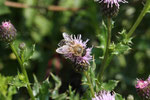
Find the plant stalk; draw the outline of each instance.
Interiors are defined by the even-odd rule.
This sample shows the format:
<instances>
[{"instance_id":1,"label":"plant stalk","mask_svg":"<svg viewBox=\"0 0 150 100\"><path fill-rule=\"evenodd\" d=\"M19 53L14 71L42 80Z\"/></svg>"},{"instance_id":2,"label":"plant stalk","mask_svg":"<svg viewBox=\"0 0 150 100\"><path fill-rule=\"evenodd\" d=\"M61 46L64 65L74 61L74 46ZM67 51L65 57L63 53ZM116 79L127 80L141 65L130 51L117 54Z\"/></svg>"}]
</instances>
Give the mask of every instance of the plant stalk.
<instances>
[{"instance_id":1,"label":"plant stalk","mask_svg":"<svg viewBox=\"0 0 150 100\"><path fill-rule=\"evenodd\" d=\"M146 3L143 9L135 23L130 30L128 34L128 38L131 37L134 32L140 23L147 12L150 8L150 0L146 0Z\"/></svg>"},{"instance_id":2,"label":"plant stalk","mask_svg":"<svg viewBox=\"0 0 150 100\"><path fill-rule=\"evenodd\" d=\"M27 73L25 67L24 68L23 63L16 50L14 46L13 47L13 43L14 42L10 43L10 47L13 52L15 55L20 65L22 73L24 74L27 84L27 89L30 96L32 100L35 100L31 87L29 81Z\"/></svg>"},{"instance_id":3,"label":"plant stalk","mask_svg":"<svg viewBox=\"0 0 150 100\"><path fill-rule=\"evenodd\" d=\"M87 72L85 71L84 70L84 75L85 75L89 84L90 89L92 94L92 97L96 97L94 96L95 92L94 94L94 89L90 78Z\"/></svg>"},{"instance_id":4,"label":"plant stalk","mask_svg":"<svg viewBox=\"0 0 150 100\"><path fill-rule=\"evenodd\" d=\"M107 39L106 50L104 56L104 60L103 58L102 64L100 70L98 74L98 78L101 83L102 81L102 77L107 66L108 66L107 61L109 57L108 58L109 54L109 48L111 41L111 32L112 26L112 22L111 18L107 18L107 32L108 30Z\"/></svg>"}]
</instances>

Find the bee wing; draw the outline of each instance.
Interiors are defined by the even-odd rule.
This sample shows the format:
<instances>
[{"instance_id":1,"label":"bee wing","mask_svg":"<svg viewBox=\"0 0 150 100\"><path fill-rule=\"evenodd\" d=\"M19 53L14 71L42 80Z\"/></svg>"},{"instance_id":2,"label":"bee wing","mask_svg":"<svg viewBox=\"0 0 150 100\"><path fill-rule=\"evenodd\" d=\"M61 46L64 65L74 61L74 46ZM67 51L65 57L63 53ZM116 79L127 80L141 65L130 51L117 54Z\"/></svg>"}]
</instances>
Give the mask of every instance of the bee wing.
<instances>
[{"instance_id":1,"label":"bee wing","mask_svg":"<svg viewBox=\"0 0 150 100\"><path fill-rule=\"evenodd\" d=\"M69 46L67 45L65 45L56 49L56 52L62 54L68 54L69 52Z\"/></svg>"},{"instance_id":2,"label":"bee wing","mask_svg":"<svg viewBox=\"0 0 150 100\"><path fill-rule=\"evenodd\" d=\"M64 32L63 35L64 39L67 41L71 41L71 39L72 41L71 36Z\"/></svg>"},{"instance_id":3,"label":"bee wing","mask_svg":"<svg viewBox=\"0 0 150 100\"><path fill-rule=\"evenodd\" d=\"M58 46L62 46L66 44L64 39L62 40L58 43Z\"/></svg>"}]
</instances>

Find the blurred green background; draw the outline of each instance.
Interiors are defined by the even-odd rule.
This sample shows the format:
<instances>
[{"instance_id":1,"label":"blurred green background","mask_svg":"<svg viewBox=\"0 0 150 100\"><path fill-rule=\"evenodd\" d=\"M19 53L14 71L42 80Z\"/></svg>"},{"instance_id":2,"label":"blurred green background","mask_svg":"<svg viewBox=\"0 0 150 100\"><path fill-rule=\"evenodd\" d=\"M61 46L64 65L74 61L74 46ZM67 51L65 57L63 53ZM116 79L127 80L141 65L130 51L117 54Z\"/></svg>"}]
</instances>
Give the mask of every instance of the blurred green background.
<instances>
[{"instance_id":1,"label":"blurred green background","mask_svg":"<svg viewBox=\"0 0 150 100\"><path fill-rule=\"evenodd\" d=\"M44 80L49 76L49 72L52 72L60 77L62 81L62 85L60 89L60 93L65 92L69 84L75 89L82 95L84 91L81 86L81 75L73 70L73 64L69 61L64 59L62 55L57 54L56 51L57 45L62 38L62 33L67 32L70 34L82 34L83 40L90 38L89 46L94 46L92 53L95 57L98 70L100 67L101 61L98 57L102 55L102 50L94 47L99 45L102 43L99 39L98 34L100 34L100 27L102 23L102 19L103 17L100 11L100 5L92 0L10 0L17 3L21 3L26 5L30 5L30 7L24 8L9 7L5 0L0 0L0 22L7 21L11 21L17 29L17 40L25 42L30 48L32 44L36 44L36 50L34 54L33 58L27 68L28 74L32 83L33 81L33 74L35 74L40 82ZM134 86L135 86L136 78L141 78L145 79L148 77L150 69L150 14L147 14L144 18L142 22L139 26L134 33L134 37L130 52L126 53L125 55L121 55L117 57L114 57L105 74L105 81L111 79L115 79L120 81L115 91L123 95L123 97L127 97L130 94L134 95L137 100L137 96ZM117 34L125 28L128 32L131 27L142 10L144 1L140 0L129 0L127 4L121 4L119 13L117 17L113 19L115 21L115 25L112 32L112 41L115 41ZM0 74L7 76L15 76L19 70L18 63L15 58L10 49L4 43L0 42ZM14 100L21 98L18 100L25 100L26 95L28 95L26 90L23 87L18 94L14 96ZM50 10L46 9L46 7L55 5L66 8L79 8L76 10L67 10L63 11L62 8L58 11Z\"/></svg>"}]
</instances>

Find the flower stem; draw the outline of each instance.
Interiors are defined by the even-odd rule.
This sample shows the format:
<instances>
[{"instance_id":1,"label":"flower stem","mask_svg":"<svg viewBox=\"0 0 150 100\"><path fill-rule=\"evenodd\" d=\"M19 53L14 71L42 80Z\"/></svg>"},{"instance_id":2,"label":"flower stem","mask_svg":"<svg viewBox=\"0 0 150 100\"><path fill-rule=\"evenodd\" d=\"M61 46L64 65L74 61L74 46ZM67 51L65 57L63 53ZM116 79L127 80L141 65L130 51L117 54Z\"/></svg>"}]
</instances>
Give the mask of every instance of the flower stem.
<instances>
[{"instance_id":1,"label":"flower stem","mask_svg":"<svg viewBox=\"0 0 150 100\"><path fill-rule=\"evenodd\" d=\"M25 67L23 66L23 62L19 56L14 46L13 47L13 43L14 42L10 43L10 47L11 49L15 55L20 65L22 73L23 73L25 77L25 81L27 82L27 89L30 96L32 100L35 100L31 87L29 81L27 73Z\"/></svg>"},{"instance_id":2,"label":"flower stem","mask_svg":"<svg viewBox=\"0 0 150 100\"><path fill-rule=\"evenodd\" d=\"M96 97L94 95L94 89L92 83L88 74L85 70L84 72L85 77L86 76L88 82L92 95L92 97Z\"/></svg>"},{"instance_id":3,"label":"flower stem","mask_svg":"<svg viewBox=\"0 0 150 100\"><path fill-rule=\"evenodd\" d=\"M98 74L98 78L101 83L102 81L102 77L105 70L108 65L107 62L109 54L109 48L111 41L111 32L112 26L112 22L111 18L107 18L107 29L108 33L107 38L106 50L104 56L104 60L103 58L101 69L100 67L100 72Z\"/></svg>"},{"instance_id":4,"label":"flower stem","mask_svg":"<svg viewBox=\"0 0 150 100\"><path fill-rule=\"evenodd\" d=\"M149 10L150 6L150 0L146 0L146 3L143 9L135 23L130 30L128 34L128 39L131 35L132 37L133 32L135 31L137 27L140 23L147 12Z\"/></svg>"}]
</instances>

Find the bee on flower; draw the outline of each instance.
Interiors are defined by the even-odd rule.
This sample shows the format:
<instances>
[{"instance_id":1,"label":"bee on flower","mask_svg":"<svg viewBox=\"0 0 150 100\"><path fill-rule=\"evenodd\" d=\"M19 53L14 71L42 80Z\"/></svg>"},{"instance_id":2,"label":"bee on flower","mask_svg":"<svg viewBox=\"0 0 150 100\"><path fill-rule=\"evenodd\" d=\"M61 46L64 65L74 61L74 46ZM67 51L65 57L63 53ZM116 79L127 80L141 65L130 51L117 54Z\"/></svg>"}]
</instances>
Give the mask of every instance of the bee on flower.
<instances>
[{"instance_id":1,"label":"bee on flower","mask_svg":"<svg viewBox=\"0 0 150 100\"><path fill-rule=\"evenodd\" d=\"M60 41L61 42L57 45L59 46L56 50L57 53L62 54L63 54L66 59L70 59L73 63L75 63L76 66L75 66L78 71L78 67L80 69L87 69L87 68L90 64L90 62L92 59L91 53L92 47L91 48L87 48L87 42L89 41L88 39L85 41L84 42L81 38L81 35L78 35L77 37L74 35L68 35L67 33L63 33L63 35L64 39Z\"/></svg>"},{"instance_id":2,"label":"bee on flower","mask_svg":"<svg viewBox=\"0 0 150 100\"><path fill-rule=\"evenodd\" d=\"M95 94L95 97L91 99L94 100L115 100L115 92L113 91L108 91L103 90L102 89L99 93Z\"/></svg>"}]
</instances>

